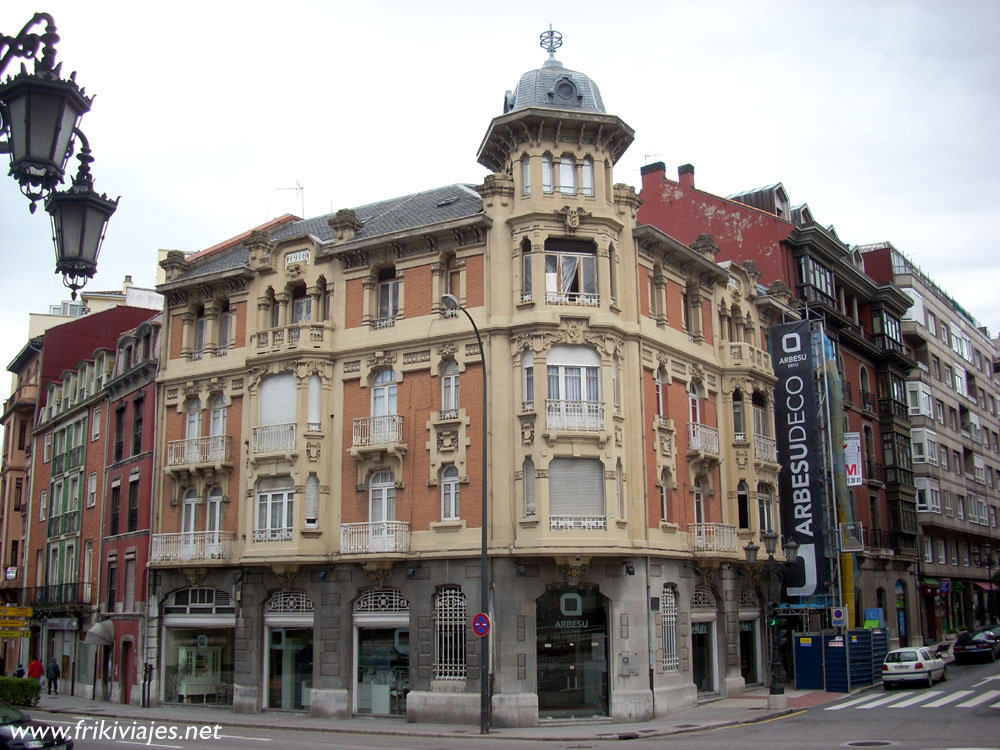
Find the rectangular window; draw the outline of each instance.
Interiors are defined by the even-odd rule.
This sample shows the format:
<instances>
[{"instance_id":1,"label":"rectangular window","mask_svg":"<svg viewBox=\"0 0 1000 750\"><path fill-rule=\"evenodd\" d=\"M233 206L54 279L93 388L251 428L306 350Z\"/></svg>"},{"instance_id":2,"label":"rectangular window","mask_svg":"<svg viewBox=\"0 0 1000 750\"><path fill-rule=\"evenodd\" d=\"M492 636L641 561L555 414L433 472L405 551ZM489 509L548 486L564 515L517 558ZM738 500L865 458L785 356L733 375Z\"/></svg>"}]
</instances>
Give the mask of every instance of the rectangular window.
<instances>
[{"instance_id":1,"label":"rectangular window","mask_svg":"<svg viewBox=\"0 0 1000 750\"><path fill-rule=\"evenodd\" d=\"M524 156L521 161L522 167L522 193L525 197L531 194L531 179L530 160L528 156Z\"/></svg>"},{"instance_id":2,"label":"rectangular window","mask_svg":"<svg viewBox=\"0 0 1000 750\"><path fill-rule=\"evenodd\" d=\"M123 608L125 612L133 612L135 607L136 563L134 559L127 559L125 562L125 583Z\"/></svg>"},{"instance_id":3,"label":"rectangular window","mask_svg":"<svg viewBox=\"0 0 1000 750\"><path fill-rule=\"evenodd\" d=\"M553 458L549 465L550 530L606 530L605 489L603 464L596 459L570 458Z\"/></svg>"},{"instance_id":4,"label":"rectangular window","mask_svg":"<svg viewBox=\"0 0 1000 750\"><path fill-rule=\"evenodd\" d=\"M946 549L945 540L941 539L937 539L937 562L940 564L946 564L947 562Z\"/></svg>"},{"instance_id":5,"label":"rectangular window","mask_svg":"<svg viewBox=\"0 0 1000 750\"><path fill-rule=\"evenodd\" d=\"M532 284L531 257L530 253L525 252L522 256L522 301L532 301Z\"/></svg>"},{"instance_id":6,"label":"rectangular window","mask_svg":"<svg viewBox=\"0 0 1000 750\"><path fill-rule=\"evenodd\" d=\"M808 256L802 256L799 260L799 266L800 298L822 302L834 307L835 293L833 275L831 271L813 258Z\"/></svg>"},{"instance_id":7,"label":"rectangular window","mask_svg":"<svg viewBox=\"0 0 1000 750\"><path fill-rule=\"evenodd\" d=\"M111 535L116 535L120 533L121 496L121 487L120 482L113 485L111 489L111 495L109 527L109 531Z\"/></svg>"},{"instance_id":8,"label":"rectangular window","mask_svg":"<svg viewBox=\"0 0 1000 750\"><path fill-rule=\"evenodd\" d=\"M568 195L572 195L576 194L576 168L575 159L570 156L565 156L560 159L559 172L559 189L561 194Z\"/></svg>"},{"instance_id":9,"label":"rectangular window","mask_svg":"<svg viewBox=\"0 0 1000 750\"><path fill-rule=\"evenodd\" d=\"M96 440L100 438L101 416L101 410L100 406L95 406L92 412L91 419L92 432L91 439Z\"/></svg>"},{"instance_id":10,"label":"rectangular window","mask_svg":"<svg viewBox=\"0 0 1000 750\"><path fill-rule=\"evenodd\" d=\"M44 437L43 450L43 463L47 463L50 461L52 450L52 432L47 432Z\"/></svg>"},{"instance_id":11,"label":"rectangular window","mask_svg":"<svg viewBox=\"0 0 1000 750\"><path fill-rule=\"evenodd\" d=\"M133 403L132 449L132 456L138 455L142 450L143 424L144 413L143 415L144 399L136 399Z\"/></svg>"},{"instance_id":12,"label":"rectangular window","mask_svg":"<svg viewBox=\"0 0 1000 750\"><path fill-rule=\"evenodd\" d=\"M935 379L942 380L942 376L941 365L940 361L938 357L932 354L931 359L931 372Z\"/></svg>"},{"instance_id":13,"label":"rectangular window","mask_svg":"<svg viewBox=\"0 0 1000 750\"><path fill-rule=\"evenodd\" d=\"M107 606L106 611L110 612L114 612L117 599L117 563L109 563L108 567L107 588Z\"/></svg>"},{"instance_id":14,"label":"rectangular window","mask_svg":"<svg viewBox=\"0 0 1000 750\"><path fill-rule=\"evenodd\" d=\"M40 492L39 511L39 521L46 521L46 515L49 499L49 494L48 490L43 490Z\"/></svg>"},{"instance_id":15,"label":"rectangular window","mask_svg":"<svg viewBox=\"0 0 1000 750\"><path fill-rule=\"evenodd\" d=\"M294 526L294 488L290 487L272 489L260 489L257 494L257 516L254 534L254 541L258 542L279 541L291 540Z\"/></svg>"},{"instance_id":16,"label":"rectangular window","mask_svg":"<svg viewBox=\"0 0 1000 750\"><path fill-rule=\"evenodd\" d=\"M675 590L665 585L660 601L660 609L663 645L663 655L662 668L664 673L676 673L680 671L680 662L677 644L677 624L678 610Z\"/></svg>"},{"instance_id":17,"label":"rectangular window","mask_svg":"<svg viewBox=\"0 0 1000 750\"><path fill-rule=\"evenodd\" d=\"M467 616L466 596L455 586L442 587L436 594L434 601L434 641L433 676L435 680L465 680L467 675L466 640Z\"/></svg>"},{"instance_id":18,"label":"rectangular window","mask_svg":"<svg viewBox=\"0 0 1000 750\"><path fill-rule=\"evenodd\" d=\"M542 159L542 187L544 193L553 193L553 165L551 156L545 155Z\"/></svg>"},{"instance_id":19,"label":"rectangular window","mask_svg":"<svg viewBox=\"0 0 1000 750\"><path fill-rule=\"evenodd\" d=\"M929 332L932 336L937 336L937 324L935 315L932 312L928 311L927 316L927 328Z\"/></svg>"},{"instance_id":20,"label":"rectangular window","mask_svg":"<svg viewBox=\"0 0 1000 750\"><path fill-rule=\"evenodd\" d=\"M18 512L21 510L24 481L23 478L16 478L15 482L13 502L13 510Z\"/></svg>"},{"instance_id":21,"label":"rectangular window","mask_svg":"<svg viewBox=\"0 0 1000 750\"><path fill-rule=\"evenodd\" d=\"M221 313L219 320L219 340L217 350L217 356L227 356L228 349L233 345L235 317L231 311L227 310Z\"/></svg>"},{"instance_id":22,"label":"rectangular window","mask_svg":"<svg viewBox=\"0 0 1000 750\"><path fill-rule=\"evenodd\" d=\"M935 416L936 420L939 424L944 425L945 423L945 413L943 401L937 400L935 402Z\"/></svg>"},{"instance_id":23,"label":"rectangular window","mask_svg":"<svg viewBox=\"0 0 1000 750\"><path fill-rule=\"evenodd\" d=\"M128 504L127 515L127 532L133 532L138 529L139 511L139 492L140 486L138 477L129 482Z\"/></svg>"},{"instance_id":24,"label":"rectangular window","mask_svg":"<svg viewBox=\"0 0 1000 750\"><path fill-rule=\"evenodd\" d=\"M400 280L393 278L386 280L380 281L377 286L378 311L376 327L390 327L399 313L399 304Z\"/></svg>"},{"instance_id":25,"label":"rectangular window","mask_svg":"<svg viewBox=\"0 0 1000 750\"><path fill-rule=\"evenodd\" d=\"M599 302L597 283L597 260L595 255L590 253L556 252L546 252L545 263L546 300L549 304L571 304L597 306Z\"/></svg>"},{"instance_id":26,"label":"rectangular window","mask_svg":"<svg viewBox=\"0 0 1000 750\"><path fill-rule=\"evenodd\" d=\"M89 474L88 483L87 505L88 509L96 506L97 472Z\"/></svg>"}]
</instances>

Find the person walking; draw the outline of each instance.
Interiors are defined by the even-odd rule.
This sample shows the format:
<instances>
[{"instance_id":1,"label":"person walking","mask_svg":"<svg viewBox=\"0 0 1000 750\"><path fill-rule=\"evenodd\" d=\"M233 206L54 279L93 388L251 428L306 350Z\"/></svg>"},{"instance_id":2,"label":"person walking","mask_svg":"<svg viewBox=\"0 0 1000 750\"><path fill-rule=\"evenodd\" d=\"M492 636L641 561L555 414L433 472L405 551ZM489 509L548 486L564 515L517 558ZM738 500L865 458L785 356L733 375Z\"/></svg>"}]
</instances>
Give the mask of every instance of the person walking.
<instances>
[{"instance_id":1,"label":"person walking","mask_svg":"<svg viewBox=\"0 0 1000 750\"><path fill-rule=\"evenodd\" d=\"M27 672L28 677L39 680L45 675L45 669L40 659L36 657L29 663L29 666Z\"/></svg>"},{"instance_id":2,"label":"person walking","mask_svg":"<svg viewBox=\"0 0 1000 750\"><path fill-rule=\"evenodd\" d=\"M54 693L58 696L58 681L61 675L61 670L54 656L52 657L46 671L46 674L48 686L48 694L51 695Z\"/></svg>"},{"instance_id":3,"label":"person walking","mask_svg":"<svg viewBox=\"0 0 1000 750\"><path fill-rule=\"evenodd\" d=\"M22 664L18 664L17 668L14 672L14 677L19 678L23 678L25 675L25 671Z\"/></svg>"}]
</instances>

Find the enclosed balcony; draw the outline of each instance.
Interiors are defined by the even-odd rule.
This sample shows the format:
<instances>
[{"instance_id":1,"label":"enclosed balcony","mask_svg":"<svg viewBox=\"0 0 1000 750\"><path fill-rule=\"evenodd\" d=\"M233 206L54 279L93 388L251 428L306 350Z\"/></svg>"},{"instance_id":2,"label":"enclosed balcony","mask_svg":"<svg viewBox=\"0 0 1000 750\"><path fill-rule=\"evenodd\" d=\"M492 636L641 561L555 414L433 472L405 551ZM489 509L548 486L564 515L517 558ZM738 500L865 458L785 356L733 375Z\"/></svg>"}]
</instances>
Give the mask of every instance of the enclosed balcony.
<instances>
[{"instance_id":1,"label":"enclosed balcony","mask_svg":"<svg viewBox=\"0 0 1000 750\"><path fill-rule=\"evenodd\" d=\"M167 466L180 466L196 464L218 464L231 462L231 436L227 435L212 436L170 441L168 445Z\"/></svg>"},{"instance_id":2,"label":"enclosed balcony","mask_svg":"<svg viewBox=\"0 0 1000 750\"><path fill-rule=\"evenodd\" d=\"M548 399L546 403L546 413L547 425L548 429L583 431L601 431L605 428L604 407L603 401L558 400Z\"/></svg>"},{"instance_id":3,"label":"enclosed balcony","mask_svg":"<svg viewBox=\"0 0 1000 750\"><path fill-rule=\"evenodd\" d=\"M278 453L292 451L295 446L296 423L285 423L281 424L265 425L254 427L252 431L252 449L255 454Z\"/></svg>"},{"instance_id":4,"label":"enclosed balcony","mask_svg":"<svg viewBox=\"0 0 1000 750\"><path fill-rule=\"evenodd\" d=\"M230 560L232 553L233 532L220 531L202 531L160 534L153 534L152 539L150 562L155 563L218 560Z\"/></svg>"},{"instance_id":5,"label":"enclosed balcony","mask_svg":"<svg viewBox=\"0 0 1000 750\"><path fill-rule=\"evenodd\" d=\"M701 552L740 552L739 541L736 526L713 523L695 523L688 526L689 539L692 551Z\"/></svg>"},{"instance_id":6,"label":"enclosed balcony","mask_svg":"<svg viewBox=\"0 0 1000 750\"><path fill-rule=\"evenodd\" d=\"M408 523L397 521L383 521L381 522L370 522L342 524L340 545L342 554L399 553L404 553L409 550L410 534Z\"/></svg>"}]
</instances>

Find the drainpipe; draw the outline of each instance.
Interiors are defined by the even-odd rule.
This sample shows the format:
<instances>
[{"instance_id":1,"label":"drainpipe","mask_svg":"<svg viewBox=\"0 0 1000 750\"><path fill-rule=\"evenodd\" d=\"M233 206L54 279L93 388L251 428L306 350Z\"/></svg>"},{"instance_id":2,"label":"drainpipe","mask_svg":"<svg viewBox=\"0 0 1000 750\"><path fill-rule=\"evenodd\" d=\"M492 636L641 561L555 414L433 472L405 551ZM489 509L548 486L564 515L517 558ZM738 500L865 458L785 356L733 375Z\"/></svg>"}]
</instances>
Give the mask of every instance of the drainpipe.
<instances>
[{"instance_id":1,"label":"drainpipe","mask_svg":"<svg viewBox=\"0 0 1000 750\"><path fill-rule=\"evenodd\" d=\"M649 675L649 685L651 693L652 710L654 720L656 716L655 679L655 662L654 639L653 635L654 619L651 607L650 570L650 559L648 555L645 558L645 584L646 596L647 636L648 665Z\"/></svg>"}]
</instances>

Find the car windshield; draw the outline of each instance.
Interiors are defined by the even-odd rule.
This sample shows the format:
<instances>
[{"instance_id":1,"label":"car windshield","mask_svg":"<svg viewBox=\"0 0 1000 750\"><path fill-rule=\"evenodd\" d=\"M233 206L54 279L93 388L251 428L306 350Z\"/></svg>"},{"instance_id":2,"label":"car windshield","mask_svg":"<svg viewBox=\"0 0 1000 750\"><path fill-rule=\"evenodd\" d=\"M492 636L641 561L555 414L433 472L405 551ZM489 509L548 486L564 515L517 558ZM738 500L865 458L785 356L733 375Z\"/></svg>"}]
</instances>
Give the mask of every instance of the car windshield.
<instances>
[{"instance_id":1,"label":"car windshield","mask_svg":"<svg viewBox=\"0 0 1000 750\"><path fill-rule=\"evenodd\" d=\"M0 725L5 725L19 722L28 721L28 716L12 706L4 704L0 704Z\"/></svg>"},{"instance_id":2,"label":"car windshield","mask_svg":"<svg viewBox=\"0 0 1000 750\"><path fill-rule=\"evenodd\" d=\"M917 660L917 656L916 651L908 650L904 651L891 652L886 656L885 663L890 663L911 662Z\"/></svg>"}]
</instances>

